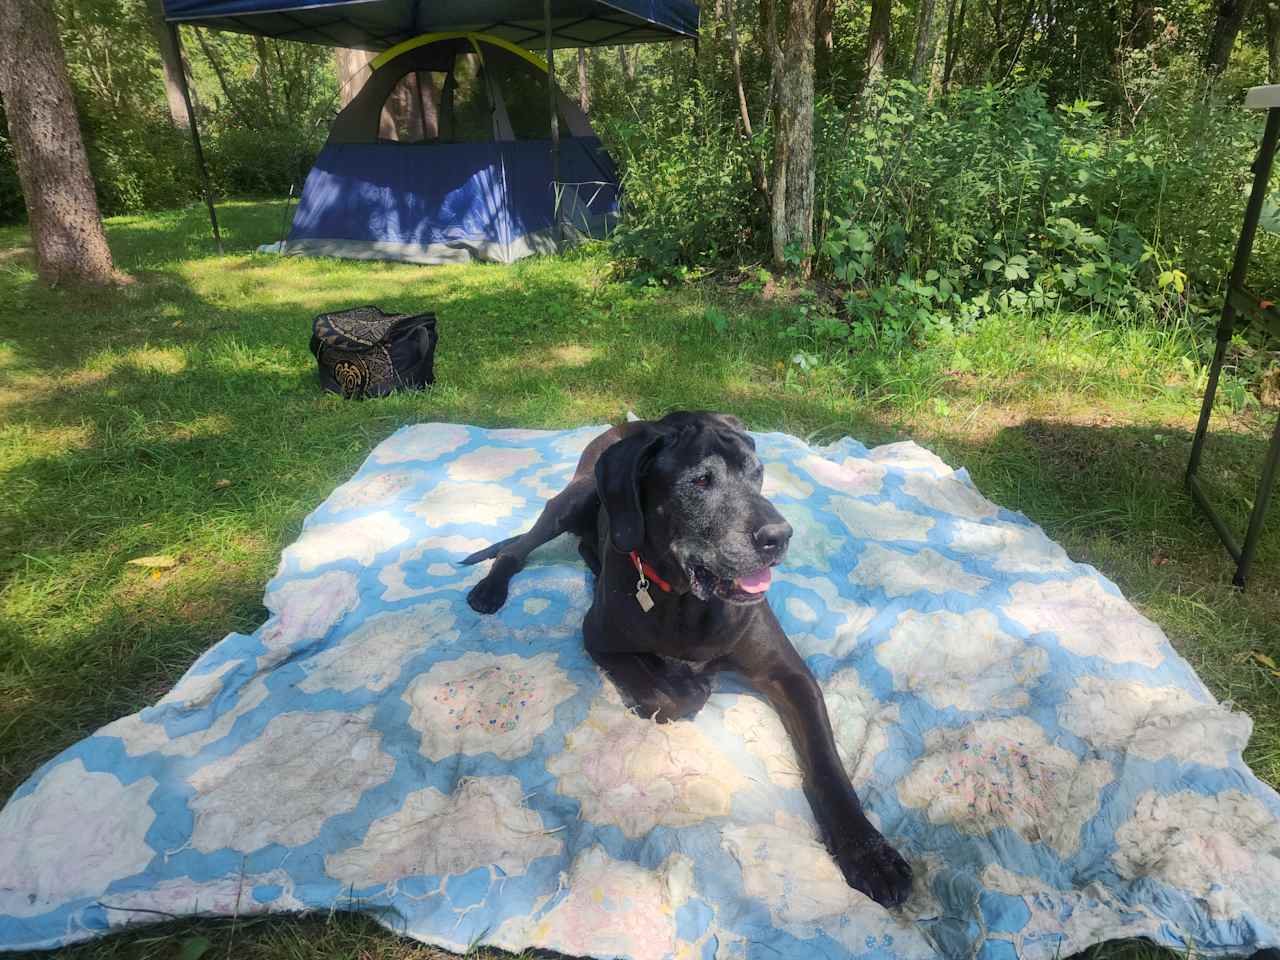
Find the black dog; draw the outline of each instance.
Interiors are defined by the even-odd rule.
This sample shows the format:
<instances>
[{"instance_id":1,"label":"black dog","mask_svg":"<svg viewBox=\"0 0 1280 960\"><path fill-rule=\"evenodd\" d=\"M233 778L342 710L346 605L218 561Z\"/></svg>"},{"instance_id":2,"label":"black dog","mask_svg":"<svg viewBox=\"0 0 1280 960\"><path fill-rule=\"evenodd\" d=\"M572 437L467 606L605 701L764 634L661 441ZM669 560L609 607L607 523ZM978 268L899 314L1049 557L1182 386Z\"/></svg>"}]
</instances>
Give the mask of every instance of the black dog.
<instances>
[{"instance_id":1,"label":"black dog","mask_svg":"<svg viewBox=\"0 0 1280 960\"><path fill-rule=\"evenodd\" d=\"M677 412L656 421L627 423L607 431L585 448L570 485L549 501L531 530L471 555L464 564L495 558L491 571L469 592L468 603L480 613L493 613L506 601L509 582L534 548L567 531L581 537L579 551L596 577L593 602L584 620L585 647L637 710L662 722L693 716L707 701L711 672L727 668L743 675L777 709L801 762L805 790L826 843L849 884L885 906L899 906L911 891L911 868L867 819L838 756L821 689L764 600L773 567L783 559L793 530L761 492L764 471L753 442L738 419L720 414Z\"/></svg>"}]
</instances>

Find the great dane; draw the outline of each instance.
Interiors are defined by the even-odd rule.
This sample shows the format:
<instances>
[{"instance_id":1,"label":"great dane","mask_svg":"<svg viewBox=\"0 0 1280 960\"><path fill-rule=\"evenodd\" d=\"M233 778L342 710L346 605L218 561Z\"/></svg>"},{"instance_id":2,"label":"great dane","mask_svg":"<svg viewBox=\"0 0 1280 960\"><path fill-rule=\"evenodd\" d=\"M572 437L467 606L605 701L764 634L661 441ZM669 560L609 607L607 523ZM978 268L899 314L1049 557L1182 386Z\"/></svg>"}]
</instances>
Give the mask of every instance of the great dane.
<instances>
[{"instance_id":1,"label":"great dane","mask_svg":"<svg viewBox=\"0 0 1280 960\"><path fill-rule=\"evenodd\" d=\"M464 559L467 565L493 558L493 566L468 594L468 602L478 613L493 613L506 602L509 582L536 547L567 531L580 537L579 552L595 575L593 602L584 620L585 647L635 709L663 723L693 716L708 700L714 671L735 670L768 699L779 715L799 756L805 790L825 842L848 883L884 906L901 906L911 890L911 868L866 817L838 755L820 687L764 600L773 567L784 558L793 530L762 492L763 468L752 439L737 418L715 413L674 412L656 421L631 422L610 429L586 446L569 486L550 500L529 532L497 543Z\"/></svg>"}]
</instances>

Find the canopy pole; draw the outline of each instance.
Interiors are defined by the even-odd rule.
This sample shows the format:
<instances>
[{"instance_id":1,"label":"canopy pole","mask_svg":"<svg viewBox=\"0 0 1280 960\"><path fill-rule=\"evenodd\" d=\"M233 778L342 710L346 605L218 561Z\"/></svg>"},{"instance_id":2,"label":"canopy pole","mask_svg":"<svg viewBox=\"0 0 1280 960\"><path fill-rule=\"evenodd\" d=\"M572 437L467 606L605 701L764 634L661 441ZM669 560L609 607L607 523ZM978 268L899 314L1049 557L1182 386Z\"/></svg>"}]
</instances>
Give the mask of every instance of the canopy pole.
<instances>
[{"instance_id":1,"label":"canopy pole","mask_svg":"<svg viewBox=\"0 0 1280 960\"><path fill-rule=\"evenodd\" d=\"M209 174L198 131L195 113L187 81L184 56L177 24L170 21L167 26L170 33L178 62L181 91L188 119L192 143L200 174L202 189L219 255L224 253L213 197Z\"/></svg>"},{"instance_id":2,"label":"canopy pole","mask_svg":"<svg viewBox=\"0 0 1280 960\"><path fill-rule=\"evenodd\" d=\"M563 238L560 219L559 146L559 134L551 19L551 0L544 0L544 23L546 48L548 100L550 119L551 145L551 163L553 202L553 235L558 250Z\"/></svg>"}]
</instances>

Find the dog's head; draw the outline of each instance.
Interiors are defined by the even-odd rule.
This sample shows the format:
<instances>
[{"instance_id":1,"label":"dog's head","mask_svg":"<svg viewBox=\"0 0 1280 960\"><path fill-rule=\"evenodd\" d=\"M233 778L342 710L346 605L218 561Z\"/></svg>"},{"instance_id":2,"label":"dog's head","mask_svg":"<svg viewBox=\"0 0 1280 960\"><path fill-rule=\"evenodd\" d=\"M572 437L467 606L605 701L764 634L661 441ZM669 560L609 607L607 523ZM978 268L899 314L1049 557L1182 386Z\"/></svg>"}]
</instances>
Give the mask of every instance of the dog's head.
<instances>
[{"instance_id":1,"label":"dog's head","mask_svg":"<svg viewBox=\"0 0 1280 960\"><path fill-rule=\"evenodd\" d=\"M762 494L763 468L753 441L736 418L717 414L680 412L642 426L604 451L595 468L597 490L609 518L611 546L624 553L638 551L644 559L672 576L673 587L690 590L701 600L717 597L730 603L753 603L762 599L771 581L770 568L783 560L793 529Z\"/></svg>"}]
</instances>

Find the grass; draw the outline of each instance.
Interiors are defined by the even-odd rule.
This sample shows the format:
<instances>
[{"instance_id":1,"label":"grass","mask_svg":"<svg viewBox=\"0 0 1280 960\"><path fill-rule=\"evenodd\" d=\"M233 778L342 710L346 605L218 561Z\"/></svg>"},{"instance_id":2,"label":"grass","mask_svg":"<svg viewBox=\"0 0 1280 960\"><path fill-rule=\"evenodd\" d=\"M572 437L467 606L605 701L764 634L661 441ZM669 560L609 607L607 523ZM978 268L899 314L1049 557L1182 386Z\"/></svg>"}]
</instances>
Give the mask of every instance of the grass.
<instances>
[{"instance_id":1,"label":"grass","mask_svg":"<svg viewBox=\"0 0 1280 960\"><path fill-rule=\"evenodd\" d=\"M112 291L50 290L35 280L25 232L11 227L0 232L0 799L53 755L106 722L156 700L201 652L231 630L252 631L266 616L259 599L282 548L297 536L303 519L388 434L405 423L432 420L559 428L690 406L734 411L753 427L827 440L847 433L872 443L912 437L970 472L988 497L1031 516L1077 560L1095 564L1164 629L1217 695L1251 714L1256 728L1246 758L1265 781L1280 786L1280 677L1264 664L1280 655L1280 516L1272 518L1248 592L1234 591L1226 555L1180 484L1204 375L1198 340L1186 326L1150 327L1077 316L989 318L976 329L902 353L847 356L788 334L794 291L744 292L726 276L666 291L614 280L600 252L497 266L420 267L259 256L253 246L279 235L279 204L226 204L227 255L213 255L201 209L110 220L107 232L118 263L136 282ZM441 316L436 388L424 394L353 404L319 393L307 344L311 318L318 312L368 302L403 311L434 310ZM78 958L191 956L298 958L443 956L383 932L367 919L342 917L186 923L119 936L63 952ZM1218 413L1204 476L1241 530L1272 418L1256 408ZM127 561L158 553L178 559L170 569L148 571ZM1152 951L1113 944L1094 952L1108 957ZM1232 397L1246 399L1241 381L1231 379Z\"/></svg>"}]
</instances>

